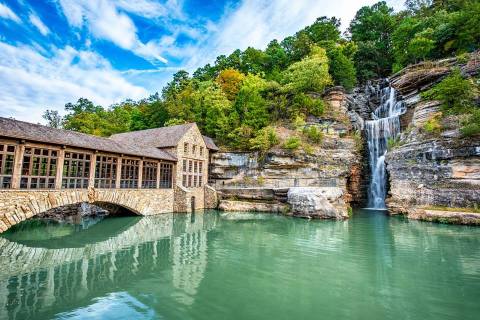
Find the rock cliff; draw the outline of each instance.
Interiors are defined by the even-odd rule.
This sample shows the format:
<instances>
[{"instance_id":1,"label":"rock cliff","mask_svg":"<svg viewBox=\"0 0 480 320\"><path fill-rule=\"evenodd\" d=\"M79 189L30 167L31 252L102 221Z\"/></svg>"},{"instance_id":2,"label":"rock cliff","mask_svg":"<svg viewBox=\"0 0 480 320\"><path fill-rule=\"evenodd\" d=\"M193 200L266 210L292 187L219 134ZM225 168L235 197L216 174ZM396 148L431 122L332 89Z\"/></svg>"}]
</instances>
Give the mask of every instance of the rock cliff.
<instances>
[{"instance_id":1,"label":"rock cliff","mask_svg":"<svg viewBox=\"0 0 480 320\"><path fill-rule=\"evenodd\" d=\"M426 121L439 111L439 103L435 101L424 101L419 94L438 82L451 72L454 67L458 67L464 76L473 77L478 75L480 68L480 53L471 54L469 61L462 62L455 58L438 61L434 63L422 63L405 69L390 78L390 83L403 97L409 111L401 119L403 132L400 139L387 154L386 159L390 188L387 206L392 214L407 214L410 218L436 221L462 223L479 223L480 219L473 212L480 204L480 136L465 137L460 134L457 118L451 116L444 119L442 132L435 134L426 133L422 129Z\"/></svg>"},{"instance_id":2,"label":"rock cliff","mask_svg":"<svg viewBox=\"0 0 480 320\"><path fill-rule=\"evenodd\" d=\"M342 214L346 215L350 203L356 204L363 201L365 192L362 178L363 168L362 143L360 135L354 133L357 126L362 127L362 118L358 113L349 109L349 100L343 89L336 87L326 92L323 98L328 104L327 113L321 118L309 117L305 126L315 126L323 132L323 140L307 153L303 150L289 151L277 147L270 150L265 154L253 152L218 152L212 156L210 171L210 182L220 193L220 208L224 210L290 212L289 207L277 205L287 203L287 190L292 187L321 187L334 188L341 196L343 203Z\"/></svg>"}]
</instances>

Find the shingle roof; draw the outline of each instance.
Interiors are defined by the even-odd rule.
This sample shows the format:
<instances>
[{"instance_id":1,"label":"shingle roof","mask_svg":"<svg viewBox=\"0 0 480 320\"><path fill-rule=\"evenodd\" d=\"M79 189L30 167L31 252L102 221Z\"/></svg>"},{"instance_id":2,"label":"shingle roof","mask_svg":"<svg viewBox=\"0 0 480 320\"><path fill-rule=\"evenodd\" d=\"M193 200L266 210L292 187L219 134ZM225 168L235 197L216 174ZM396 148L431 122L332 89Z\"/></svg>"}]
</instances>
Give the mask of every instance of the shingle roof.
<instances>
[{"instance_id":1,"label":"shingle roof","mask_svg":"<svg viewBox=\"0 0 480 320\"><path fill-rule=\"evenodd\" d=\"M147 146L160 148L173 147L177 145L179 141L189 129L195 125L193 122L188 124L178 125L174 126L157 128L123 133L113 135L109 138L121 143L129 143L141 146Z\"/></svg>"},{"instance_id":2,"label":"shingle roof","mask_svg":"<svg viewBox=\"0 0 480 320\"><path fill-rule=\"evenodd\" d=\"M176 157L162 150L152 147L146 147L124 142L119 142L108 138L104 138L95 136L62 129L57 129L37 124L30 123L7 118L0 117L0 136L25 140L44 143L49 143L68 146L114 153L138 156L142 156L152 158L173 161L177 161Z\"/></svg>"},{"instance_id":3,"label":"shingle roof","mask_svg":"<svg viewBox=\"0 0 480 320\"><path fill-rule=\"evenodd\" d=\"M205 142L207 148L214 151L218 151L219 149L215 143L212 138L205 136L203 136L203 138Z\"/></svg>"},{"instance_id":4,"label":"shingle roof","mask_svg":"<svg viewBox=\"0 0 480 320\"><path fill-rule=\"evenodd\" d=\"M177 146L179 141L186 133L189 129L197 125L194 123L189 123L187 124L158 128L122 133L113 135L109 138L121 143L129 143L141 146L145 146L161 148L173 147ZM218 148L210 137L203 136L205 142L208 149L217 150Z\"/></svg>"}]
</instances>

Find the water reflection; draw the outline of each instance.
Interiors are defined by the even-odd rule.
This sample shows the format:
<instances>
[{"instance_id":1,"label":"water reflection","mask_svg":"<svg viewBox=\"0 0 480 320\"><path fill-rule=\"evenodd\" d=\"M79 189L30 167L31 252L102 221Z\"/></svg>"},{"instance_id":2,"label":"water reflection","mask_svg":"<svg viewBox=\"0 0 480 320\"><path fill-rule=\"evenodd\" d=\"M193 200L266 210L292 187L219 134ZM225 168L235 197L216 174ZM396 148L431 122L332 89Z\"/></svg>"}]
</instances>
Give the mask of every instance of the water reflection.
<instances>
[{"instance_id":1,"label":"water reflection","mask_svg":"<svg viewBox=\"0 0 480 320\"><path fill-rule=\"evenodd\" d=\"M24 235L22 241L14 242L6 238L0 238L0 319L51 318L58 310L71 310L79 306L87 305L91 299L100 296L103 290L107 300L96 301L92 307L98 307L111 300L126 299L125 294L108 296L107 288L127 286L138 282L152 274L164 272L167 258L173 261L173 270L172 285L181 293L175 297L180 303L189 304L193 303L196 291L202 279L207 263L207 232L215 227L217 216L198 214L192 219L192 215L163 215L151 217L125 217L99 222L95 226L74 234L66 233L62 238L56 234L50 241L61 241L67 247L55 249L46 239L30 240ZM73 313L60 314L59 318L80 315L86 310L81 308ZM24 243L36 244L30 247ZM139 297L129 297L133 301ZM38 238L34 231L33 238ZM105 239L105 232L110 236Z\"/></svg>"},{"instance_id":2,"label":"water reflection","mask_svg":"<svg viewBox=\"0 0 480 320\"><path fill-rule=\"evenodd\" d=\"M477 300L480 290L480 228L442 225L390 218L383 213L372 211L358 211L350 221L312 221L260 214L218 213L166 215L151 217L124 217L100 221L87 227L65 232L65 226L32 228L0 238L0 319L83 319L87 318L142 319L316 319L320 317L328 319L476 319L480 310ZM41 231L48 231L50 239Z\"/></svg>"}]
</instances>

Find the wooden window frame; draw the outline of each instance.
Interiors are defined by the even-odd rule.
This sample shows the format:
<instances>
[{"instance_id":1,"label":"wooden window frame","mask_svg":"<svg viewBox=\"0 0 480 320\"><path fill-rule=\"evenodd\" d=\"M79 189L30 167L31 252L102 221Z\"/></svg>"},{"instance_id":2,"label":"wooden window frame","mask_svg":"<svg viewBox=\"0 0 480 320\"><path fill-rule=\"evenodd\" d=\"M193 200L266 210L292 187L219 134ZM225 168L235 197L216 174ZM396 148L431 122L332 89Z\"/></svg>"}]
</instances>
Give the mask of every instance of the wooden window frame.
<instances>
[{"instance_id":1,"label":"wooden window frame","mask_svg":"<svg viewBox=\"0 0 480 320\"><path fill-rule=\"evenodd\" d=\"M0 142L0 189L9 189L12 187L13 175L13 171L15 164L15 154L17 146L16 144L5 142ZM12 164L10 165L7 164Z\"/></svg>"},{"instance_id":2,"label":"wooden window frame","mask_svg":"<svg viewBox=\"0 0 480 320\"><path fill-rule=\"evenodd\" d=\"M41 146L27 145L25 149L22 161L22 167L20 181L20 189L38 189L42 190L55 189L57 168L58 164L59 149L49 147ZM45 174L42 174L43 170Z\"/></svg>"},{"instance_id":3,"label":"wooden window frame","mask_svg":"<svg viewBox=\"0 0 480 320\"><path fill-rule=\"evenodd\" d=\"M92 163L92 155L89 153L67 150L66 150L64 154L64 159L62 169L62 182L61 189L84 189L88 188L89 184L89 180Z\"/></svg>"},{"instance_id":4,"label":"wooden window frame","mask_svg":"<svg viewBox=\"0 0 480 320\"><path fill-rule=\"evenodd\" d=\"M140 162L141 160L137 159L127 158L122 158L121 170L120 179L120 184L119 189L138 189Z\"/></svg>"},{"instance_id":5,"label":"wooden window frame","mask_svg":"<svg viewBox=\"0 0 480 320\"><path fill-rule=\"evenodd\" d=\"M142 188L145 189L153 189L157 188L157 178L158 162L152 161L143 161L142 176Z\"/></svg>"},{"instance_id":6,"label":"wooden window frame","mask_svg":"<svg viewBox=\"0 0 480 320\"><path fill-rule=\"evenodd\" d=\"M160 176L159 187L163 189L169 189L173 187L173 164L169 163L161 162L160 165Z\"/></svg>"},{"instance_id":7,"label":"wooden window frame","mask_svg":"<svg viewBox=\"0 0 480 320\"><path fill-rule=\"evenodd\" d=\"M120 158L116 156L104 154L100 154L96 156L95 167L95 173L94 184L95 188L100 189L111 189L116 188L116 180L117 174L118 162Z\"/></svg>"}]
</instances>

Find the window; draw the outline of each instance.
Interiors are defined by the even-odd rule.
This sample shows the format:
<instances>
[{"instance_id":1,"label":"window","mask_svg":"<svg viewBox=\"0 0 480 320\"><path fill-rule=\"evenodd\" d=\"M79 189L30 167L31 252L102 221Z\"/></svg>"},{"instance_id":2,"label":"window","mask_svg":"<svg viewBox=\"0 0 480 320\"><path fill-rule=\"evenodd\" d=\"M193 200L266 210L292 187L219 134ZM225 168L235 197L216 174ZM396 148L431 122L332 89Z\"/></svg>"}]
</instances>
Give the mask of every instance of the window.
<instances>
[{"instance_id":1,"label":"window","mask_svg":"<svg viewBox=\"0 0 480 320\"><path fill-rule=\"evenodd\" d=\"M192 187L192 175L189 175L188 178L188 187Z\"/></svg>"},{"instance_id":2,"label":"window","mask_svg":"<svg viewBox=\"0 0 480 320\"><path fill-rule=\"evenodd\" d=\"M89 179L91 163L91 157L89 154L69 152L65 152L63 168L62 188L88 188Z\"/></svg>"},{"instance_id":3,"label":"window","mask_svg":"<svg viewBox=\"0 0 480 320\"><path fill-rule=\"evenodd\" d=\"M160 188L172 188L172 177L173 165L171 164L165 163L161 163L160 168Z\"/></svg>"},{"instance_id":4,"label":"window","mask_svg":"<svg viewBox=\"0 0 480 320\"><path fill-rule=\"evenodd\" d=\"M204 177L200 176L197 178L199 179L198 182L198 187L202 187L202 182L203 178Z\"/></svg>"},{"instance_id":5,"label":"window","mask_svg":"<svg viewBox=\"0 0 480 320\"><path fill-rule=\"evenodd\" d=\"M194 163L194 173L197 173L197 168L198 164L196 160Z\"/></svg>"},{"instance_id":6,"label":"window","mask_svg":"<svg viewBox=\"0 0 480 320\"><path fill-rule=\"evenodd\" d=\"M151 189L156 188L157 180L157 162L144 161L143 163L142 176L142 188Z\"/></svg>"},{"instance_id":7,"label":"window","mask_svg":"<svg viewBox=\"0 0 480 320\"><path fill-rule=\"evenodd\" d=\"M202 147L200 147L199 150L200 156L204 157L203 156L204 148Z\"/></svg>"},{"instance_id":8,"label":"window","mask_svg":"<svg viewBox=\"0 0 480 320\"><path fill-rule=\"evenodd\" d=\"M199 162L198 165L198 173L202 174L203 164L203 162Z\"/></svg>"},{"instance_id":9,"label":"window","mask_svg":"<svg viewBox=\"0 0 480 320\"><path fill-rule=\"evenodd\" d=\"M121 173L120 180L120 188L138 188L139 162L139 160L127 159L122 159Z\"/></svg>"},{"instance_id":10,"label":"window","mask_svg":"<svg viewBox=\"0 0 480 320\"><path fill-rule=\"evenodd\" d=\"M194 175L193 178L193 187L197 187L197 175Z\"/></svg>"},{"instance_id":11,"label":"window","mask_svg":"<svg viewBox=\"0 0 480 320\"><path fill-rule=\"evenodd\" d=\"M187 175L184 174L182 177L182 185L185 187L187 187Z\"/></svg>"},{"instance_id":12,"label":"window","mask_svg":"<svg viewBox=\"0 0 480 320\"><path fill-rule=\"evenodd\" d=\"M192 145L192 154L195 155L196 153L196 146L194 145Z\"/></svg>"},{"instance_id":13,"label":"window","mask_svg":"<svg viewBox=\"0 0 480 320\"><path fill-rule=\"evenodd\" d=\"M192 172L193 162L192 160L189 160L189 165L188 172L192 173L190 172Z\"/></svg>"},{"instance_id":14,"label":"window","mask_svg":"<svg viewBox=\"0 0 480 320\"><path fill-rule=\"evenodd\" d=\"M57 158L58 154L57 150L53 150L44 148L26 147L25 150L23 160L20 184L20 188L27 189L55 189L55 179L57 167Z\"/></svg>"},{"instance_id":15,"label":"window","mask_svg":"<svg viewBox=\"0 0 480 320\"><path fill-rule=\"evenodd\" d=\"M11 188L12 178L14 163L15 146L6 144L0 144L0 188L4 189Z\"/></svg>"},{"instance_id":16,"label":"window","mask_svg":"<svg viewBox=\"0 0 480 320\"><path fill-rule=\"evenodd\" d=\"M183 172L187 172L187 160L183 160Z\"/></svg>"},{"instance_id":17,"label":"window","mask_svg":"<svg viewBox=\"0 0 480 320\"><path fill-rule=\"evenodd\" d=\"M184 154L188 154L188 143L184 143Z\"/></svg>"},{"instance_id":18,"label":"window","mask_svg":"<svg viewBox=\"0 0 480 320\"><path fill-rule=\"evenodd\" d=\"M117 172L117 163L118 159L116 157L106 156L97 156L96 160L95 183L95 188L115 188Z\"/></svg>"}]
</instances>

